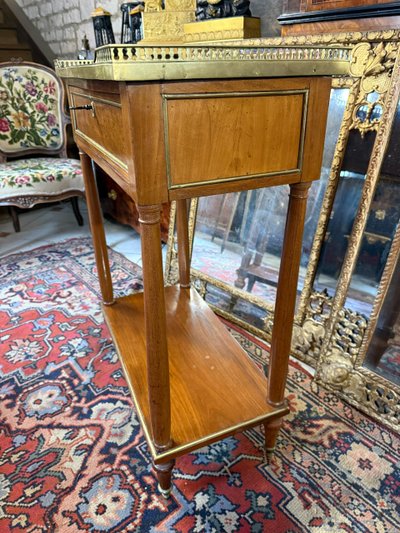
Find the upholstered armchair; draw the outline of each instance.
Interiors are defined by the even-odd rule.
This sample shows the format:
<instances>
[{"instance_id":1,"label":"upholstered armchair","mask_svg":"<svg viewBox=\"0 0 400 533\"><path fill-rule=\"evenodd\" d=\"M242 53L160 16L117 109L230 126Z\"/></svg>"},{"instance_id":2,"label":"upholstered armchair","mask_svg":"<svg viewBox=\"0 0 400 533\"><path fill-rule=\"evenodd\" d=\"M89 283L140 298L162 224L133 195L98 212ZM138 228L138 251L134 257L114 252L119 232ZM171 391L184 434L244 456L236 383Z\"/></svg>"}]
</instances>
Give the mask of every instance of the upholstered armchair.
<instances>
[{"instance_id":1,"label":"upholstered armchair","mask_svg":"<svg viewBox=\"0 0 400 533\"><path fill-rule=\"evenodd\" d=\"M79 225L84 224L79 210L77 196L84 196L84 184L79 160L68 158L66 150L66 126L69 122L69 118L64 112L64 89L61 81L51 69L35 63L22 62L16 63L0 63L0 205L8 206L13 222L15 231L21 231L16 207L29 208L39 203L53 202L71 198L73 210Z\"/></svg>"}]
</instances>

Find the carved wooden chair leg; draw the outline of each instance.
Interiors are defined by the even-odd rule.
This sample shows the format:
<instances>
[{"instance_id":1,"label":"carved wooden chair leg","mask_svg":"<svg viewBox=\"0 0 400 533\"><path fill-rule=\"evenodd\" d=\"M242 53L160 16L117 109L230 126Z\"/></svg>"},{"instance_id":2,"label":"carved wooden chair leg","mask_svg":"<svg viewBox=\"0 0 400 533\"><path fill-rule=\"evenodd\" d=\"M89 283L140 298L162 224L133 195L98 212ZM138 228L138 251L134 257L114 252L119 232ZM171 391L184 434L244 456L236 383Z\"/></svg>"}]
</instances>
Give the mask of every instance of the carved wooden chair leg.
<instances>
[{"instance_id":1,"label":"carved wooden chair leg","mask_svg":"<svg viewBox=\"0 0 400 533\"><path fill-rule=\"evenodd\" d=\"M229 301L229 306L228 308L229 312L232 312L236 305L239 299L238 296L232 295L231 294Z\"/></svg>"},{"instance_id":2,"label":"carved wooden chair leg","mask_svg":"<svg viewBox=\"0 0 400 533\"><path fill-rule=\"evenodd\" d=\"M250 293L252 290L255 284L256 280L255 276L251 275L249 275L248 278L248 282L247 286L246 291Z\"/></svg>"},{"instance_id":3,"label":"carved wooden chair leg","mask_svg":"<svg viewBox=\"0 0 400 533\"><path fill-rule=\"evenodd\" d=\"M266 423L265 421L264 426L265 452L268 454L272 454L275 450L277 438L281 427L282 427L283 419L279 418Z\"/></svg>"},{"instance_id":4,"label":"carved wooden chair leg","mask_svg":"<svg viewBox=\"0 0 400 533\"><path fill-rule=\"evenodd\" d=\"M13 225L15 232L20 232L20 225L17 208L14 206L8 206L8 211L11 217L12 217Z\"/></svg>"},{"instance_id":5,"label":"carved wooden chair leg","mask_svg":"<svg viewBox=\"0 0 400 533\"><path fill-rule=\"evenodd\" d=\"M70 199L72 206L73 211L79 226L83 226L83 218L80 212L79 208L78 197L76 196Z\"/></svg>"},{"instance_id":6,"label":"carved wooden chair leg","mask_svg":"<svg viewBox=\"0 0 400 533\"><path fill-rule=\"evenodd\" d=\"M164 498L168 498L170 496L172 485L171 487L171 483L172 471L176 460L174 460L164 463L156 464L152 463L159 483L158 488L160 492Z\"/></svg>"}]
</instances>

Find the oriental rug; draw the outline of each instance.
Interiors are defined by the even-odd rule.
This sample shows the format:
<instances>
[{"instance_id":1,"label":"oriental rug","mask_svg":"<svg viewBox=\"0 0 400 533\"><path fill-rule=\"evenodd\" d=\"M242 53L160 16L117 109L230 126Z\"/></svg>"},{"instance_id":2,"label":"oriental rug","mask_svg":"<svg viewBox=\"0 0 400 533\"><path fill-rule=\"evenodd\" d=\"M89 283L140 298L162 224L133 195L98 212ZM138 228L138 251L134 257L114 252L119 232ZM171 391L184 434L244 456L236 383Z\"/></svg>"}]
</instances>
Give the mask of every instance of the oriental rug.
<instances>
[{"instance_id":1,"label":"oriental rug","mask_svg":"<svg viewBox=\"0 0 400 533\"><path fill-rule=\"evenodd\" d=\"M387 348L379 362L377 367L377 371L381 373L385 377L387 377L396 383L400 383L400 346L396 344L397 345L391 345Z\"/></svg>"},{"instance_id":2,"label":"oriental rug","mask_svg":"<svg viewBox=\"0 0 400 533\"><path fill-rule=\"evenodd\" d=\"M139 425L114 347L102 318L94 258L90 241L78 239L3 258L0 262L0 532L78 532L269 532L273 533L316 532L394 532L399 530L400 465L398 437L338 399L334 394L311 386L310 376L295 362L291 364L287 392L291 409L280 435L275 455L269 460L263 454L263 436L259 428L244 432L178 459L174 472L172 497L165 501L157 492L148 449ZM141 289L141 269L111 250L112 274L118 295ZM257 339L232 327L233 334L257 365L264 368L268 363L268 347Z\"/></svg>"}]
</instances>

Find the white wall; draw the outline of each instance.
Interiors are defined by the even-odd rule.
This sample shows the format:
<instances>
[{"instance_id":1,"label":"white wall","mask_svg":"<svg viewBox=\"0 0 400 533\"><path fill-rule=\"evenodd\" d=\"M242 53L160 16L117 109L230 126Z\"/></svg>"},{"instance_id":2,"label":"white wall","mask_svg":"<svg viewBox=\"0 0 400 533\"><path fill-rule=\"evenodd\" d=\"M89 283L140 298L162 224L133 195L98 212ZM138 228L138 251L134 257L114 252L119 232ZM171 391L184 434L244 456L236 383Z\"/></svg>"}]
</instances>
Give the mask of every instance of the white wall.
<instances>
[{"instance_id":1,"label":"white wall","mask_svg":"<svg viewBox=\"0 0 400 533\"><path fill-rule=\"evenodd\" d=\"M91 12L100 5L112 14L112 24L116 40L119 43L121 26L120 5L122 1L114 0L104 0L100 2L96 0L16 0L17 4L22 8L27 16L40 32L44 39L58 57L66 57L75 58L81 46L82 39L86 33L91 48L95 48L95 41L91 16Z\"/></svg>"}]
</instances>

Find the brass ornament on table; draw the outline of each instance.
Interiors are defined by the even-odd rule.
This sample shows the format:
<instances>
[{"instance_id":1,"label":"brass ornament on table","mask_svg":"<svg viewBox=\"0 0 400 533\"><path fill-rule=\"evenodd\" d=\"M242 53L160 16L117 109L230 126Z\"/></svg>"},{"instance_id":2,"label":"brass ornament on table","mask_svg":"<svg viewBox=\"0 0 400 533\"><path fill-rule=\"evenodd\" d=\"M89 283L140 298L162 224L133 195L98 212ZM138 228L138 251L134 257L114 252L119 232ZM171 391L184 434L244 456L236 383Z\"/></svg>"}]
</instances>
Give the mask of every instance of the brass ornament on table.
<instances>
[{"instance_id":1,"label":"brass ornament on table","mask_svg":"<svg viewBox=\"0 0 400 533\"><path fill-rule=\"evenodd\" d=\"M143 36L142 43L166 43L170 42L179 43L184 41L184 34L183 27L185 23L195 21L196 0L166 0L164 9L163 10L161 0L146 0L143 16Z\"/></svg>"},{"instance_id":2,"label":"brass ornament on table","mask_svg":"<svg viewBox=\"0 0 400 533\"><path fill-rule=\"evenodd\" d=\"M255 17L230 17L228 18L215 18L184 24L185 42L195 42L219 41L237 39L246 39L260 36L260 19Z\"/></svg>"},{"instance_id":3,"label":"brass ornament on table","mask_svg":"<svg viewBox=\"0 0 400 533\"><path fill-rule=\"evenodd\" d=\"M200 21L208 19L228 17L234 17L238 16L251 17L250 2L249 0L198 0L196 12L196 20Z\"/></svg>"},{"instance_id":4,"label":"brass ornament on table","mask_svg":"<svg viewBox=\"0 0 400 533\"><path fill-rule=\"evenodd\" d=\"M220 41L225 40L254 38L260 36L260 19L251 15L249 0L199 0L197 4L196 15L196 22L189 23L184 25L185 38L186 42Z\"/></svg>"},{"instance_id":5,"label":"brass ornament on table","mask_svg":"<svg viewBox=\"0 0 400 533\"><path fill-rule=\"evenodd\" d=\"M77 58L80 60L84 60L91 59L93 58L93 54L90 50L90 45L88 40L86 34L85 34L81 42L82 42L81 48L78 52Z\"/></svg>"},{"instance_id":6,"label":"brass ornament on table","mask_svg":"<svg viewBox=\"0 0 400 533\"><path fill-rule=\"evenodd\" d=\"M136 0L132 2L121 3L120 9L122 14L121 37L121 44L135 43L139 41L143 38L142 31L142 13L144 10L144 0Z\"/></svg>"},{"instance_id":7,"label":"brass ornament on table","mask_svg":"<svg viewBox=\"0 0 400 533\"><path fill-rule=\"evenodd\" d=\"M113 43L115 43L115 39L111 22L111 13L101 7L97 7L91 14L94 30L96 46L97 47Z\"/></svg>"}]
</instances>

